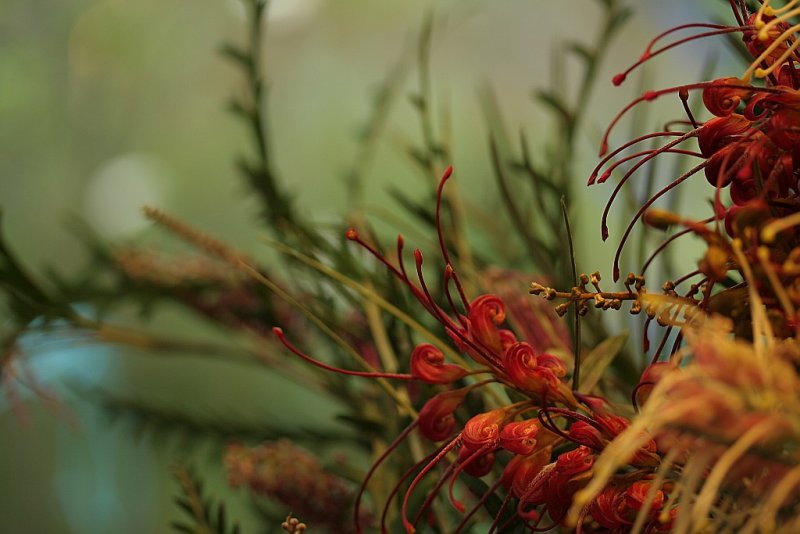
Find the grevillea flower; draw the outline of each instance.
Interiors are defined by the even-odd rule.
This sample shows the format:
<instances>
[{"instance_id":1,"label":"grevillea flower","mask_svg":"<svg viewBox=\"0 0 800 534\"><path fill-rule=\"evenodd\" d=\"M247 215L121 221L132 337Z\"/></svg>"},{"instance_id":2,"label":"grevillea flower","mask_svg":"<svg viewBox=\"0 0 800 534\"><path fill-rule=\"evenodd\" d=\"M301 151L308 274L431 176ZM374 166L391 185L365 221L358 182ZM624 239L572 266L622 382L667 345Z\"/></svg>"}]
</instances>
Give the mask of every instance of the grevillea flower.
<instances>
[{"instance_id":1,"label":"grevillea flower","mask_svg":"<svg viewBox=\"0 0 800 534\"><path fill-rule=\"evenodd\" d=\"M697 164L647 199L625 230L617 248L614 265L614 278L618 280L620 256L634 225L659 198L702 171L714 190L714 206L708 218L700 221L679 218L673 222L686 228L657 247L656 254L681 235L693 234L707 241L708 249L697 270L679 279L684 282L696 276L704 276L681 298L689 298L700 291L702 298L695 303L700 309L709 310L716 285L727 279L730 271L743 272L740 259L753 264L769 263L778 261L785 254L771 246L757 253L765 243L756 238L761 227L778 220L789 220L797 210L797 194L800 189L797 150L800 139L800 77L797 72L798 25L794 20L799 14L792 1L780 8L773 8L767 0L756 12L749 12L742 2L731 1L731 6L737 24L729 26L703 23L682 25L657 36L631 68L613 79L618 86L633 69L683 42L739 32L747 49L753 55L752 62L740 77L727 77L647 92L627 106L611 124L604 138L601 155L607 154L609 134L621 116L634 107L668 95L678 95L689 120L673 121L669 129L639 137L608 153L591 175L589 183L603 182L619 169L622 175L607 204L602 221L602 238L608 238L607 216L620 190L644 165L665 154L677 154L697 160ZM770 279L759 285L767 304L782 313L788 312L779 286L792 285L779 269L768 265ZM698 91L709 118L704 121L696 119L686 102ZM665 139L666 145L629 154L629 150L648 139ZM699 33L655 48L674 32L699 28ZM729 238L743 240L742 259L736 256ZM797 233L790 229L792 243L796 241ZM699 152L688 146L696 140ZM753 213L762 214L758 219L751 218ZM724 235L720 230L720 222L724 222ZM781 328L792 331L785 323ZM782 299L780 307L773 304Z\"/></svg>"},{"instance_id":2,"label":"grevillea flower","mask_svg":"<svg viewBox=\"0 0 800 534\"><path fill-rule=\"evenodd\" d=\"M463 465L464 472L474 477L479 478L484 476L490 473L494 466L495 455L494 452L473 451L465 447L459 450L457 462L459 465Z\"/></svg>"},{"instance_id":3,"label":"grevillea flower","mask_svg":"<svg viewBox=\"0 0 800 534\"><path fill-rule=\"evenodd\" d=\"M576 405L574 399L569 389L562 381L567 371L563 362L556 357L548 354L537 355L529 344L520 341L509 347L505 352L503 361L505 370L509 380L515 387L538 398L548 398L572 405Z\"/></svg>"},{"instance_id":4,"label":"grevillea flower","mask_svg":"<svg viewBox=\"0 0 800 534\"><path fill-rule=\"evenodd\" d=\"M665 509L668 495L665 487L632 486L625 502L630 511L624 516L629 520L646 504L650 511L661 508L659 525L652 517L639 519L642 525L649 524L655 531L684 514L685 524L695 530L709 527L712 509L723 501L728 490L738 491L737 504L742 516L715 516L714 528L722 528L729 519L740 527L746 523L754 532L757 525L765 531L793 531L792 520L800 506L796 461L792 453L800 443L800 409L796 399L800 381L791 355L787 358L786 345L778 345L768 337L766 348L731 339L728 322L717 319L707 321L700 327L683 329L688 348L681 354L688 363L679 369L663 367L637 418L604 449L595 467L595 478L577 497L572 511L577 522L581 507L601 496L621 465L632 462L632 458L653 435L659 447L671 460L664 465L663 476L683 486L677 498ZM797 353L797 346L793 343L788 352Z\"/></svg>"},{"instance_id":5,"label":"grevillea flower","mask_svg":"<svg viewBox=\"0 0 800 534\"><path fill-rule=\"evenodd\" d=\"M535 277L518 272L496 268L487 268L481 275L481 285L487 288L489 292L498 296L504 304L507 323L539 354L555 349L568 352L572 350L570 335L564 321L557 316L551 304L540 299L533 299L522 289L527 288ZM500 329L501 337L514 334L510 330ZM507 349L505 338L503 350ZM539 282L544 283L540 277Z\"/></svg>"},{"instance_id":6,"label":"grevillea flower","mask_svg":"<svg viewBox=\"0 0 800 534\"><path fill-rule=\"evenodd\" d=\"M577 448L560 454L554 462L542 470L519 499L518 512L522 517L539 518L538 512L531 513L531 506L543 505L550 516L556 523L560 523L564 520L567 510L572 502L573 495L588 482L587 474L591 476L590 471L594 462L594 452L584 445Z\"/></svg>"},{"instance_id":7,"label":"grevillea flower","mask_svg":"<svg viewBox=\"0 0 800 534\"><path fill-rule=\"evenodd\" d=\"M437 321L458 350L468 357L459 362L454 354L447 357L459 363L445 363L444 348L430 343L419 343L410 354L407 373L386 373L379 370L353 371L327 365L307 355L289 343L278 328L275 333L291 352L315 365L337 372L360 377L418 381L453 388L439 391L425 401L414 420L372 465L356 499L356 528L362 532L358 517L361 494L380 465L414 431L438 446L408 470L392 490L384 509L388 510L392 498L406 488L402 496L401 520L407 532L414 532L419 521L426 516L438 492L447 484L450 503L465 516L457 532L495 491L506 491L505 503L494 519L494 528L501 530L515 522L536 522L535 529L540 530L539 522L548 517L554 527L564 523L573 496L591 480L595 456L630 425L628 420L610 413L611 405L602 398L574 392L567 382L568 368L562 360L541 347L569 348L556 328L529 329L532 334L543 331L543 339L522 340L505 324L508 308L502 297L488 292L469 298L450 260L442 235L440 215L442 189L452 170L446 170L438 189L436 217L441 254L445 262L442 278L443 299L434 298L424 276L422 251L414 250L416 276L413 280L404 264L402 236L397 239L396 265L363 239L355 229L348 230L347 237L364 248L396 276L429 315ZM621 498L635 498L626 493L630 485L640 480L660 462L655 441L648 437L633 455L629 465L642 475L632 477L627 485L619 483ZM490 477L495 473L495 480L469 511L454 495L461 476ZM501 384L516 401L489 408L489 402L464 402L468 394L491 384ZM415 494L430 473L441 468L441 474L416 510L412 510ZM627 522L624 502L618 511ZM384 512L381 522L381 530L386 532ZM515 318L532 316L516 312ZM489 375L478 382L477 375Z\"/></svg>"},{"instance_id":8,"label":"grevillea flower","mask_svg":"<svg viewBox=\"0 0 800 534\"><path fill-rule=\"evenodd\" d=\"M271 498L280 503L288 510L303 517L306 521L341 532L352 532L350 528L342 527L354 494L353 489L349 483L325 470L317 459L309 452L286 440L260 444L251 448L235 443L228 446L224 460L230 485L234 487L244 486L256 496Z\"/></svg>"},{"instance_id":9,"label":"grevillea flower","mask_svg":"<svg viewBox=\"0 0 800 534\"><path fill-rule=\"evenodd\" d=\"M423 436L432 441L441 441L451 436L457 424L454 415L455 410L461 405L468 391L466 387L462 389L446 391L438 394L427 401L420 411L418 417L420 431Z\"/></svg>"},{"instance_id":10,"label":"grevillea flower","mask_svg":"<svg viewBox=\"0 0 800 534\"><path fill-rule=\"evenodd\" d=\"M429 343L424 343L417 346L413 351L410 358L410 370L413 377L430 384L446 384L454 382L468 375L469 371L459 366L451 364L444 364L444 355L439 349Z\"/></svg>"},{"instance_id":11,"label":"grevillea flower","mask_svg":"<svg viewBox=\"0 0 800 534\"><path fill-rule=\"evenodd\" d=\"M537 444L536 437L538 435L540 427L538 420L532 419L530 420L508 423L502 427L499 437L499 446L508 451L518 455L525 456L529 455L533 453Z\"/></svg>"},{"instance_id":12,"label":"grevillea flower","mask_svg":"<svg viewBox=\"0 0 800 534\"><path fill-rule=\"evenodd\" d=\"M462 437L463 447L471 451L494 448L499 445L500 430L507 416L507 409L501 408L473 416L464 426Z\"/></svg>"}]
</instances>

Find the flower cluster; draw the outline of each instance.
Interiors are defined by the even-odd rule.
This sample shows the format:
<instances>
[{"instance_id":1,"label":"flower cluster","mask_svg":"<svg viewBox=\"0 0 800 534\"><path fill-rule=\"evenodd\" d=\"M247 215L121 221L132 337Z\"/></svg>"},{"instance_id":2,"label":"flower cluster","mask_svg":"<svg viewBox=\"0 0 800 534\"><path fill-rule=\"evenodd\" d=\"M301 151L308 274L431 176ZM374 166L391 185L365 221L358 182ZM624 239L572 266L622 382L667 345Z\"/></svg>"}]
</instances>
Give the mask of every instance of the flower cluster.
<instances>
[{"instance_id":1,"label":"flower cluster","mask_svg":"<svg viewBox=\"0 0 800 534\"><path fill-rule=\"evenodd\" d=\"M420 343L410 352L408 373L387 373L379 371L353 371L329 366L303 353L290 343L280 328L274 331L288 349L313 364L348 375L416 381L447 388L432 395L423 404L414 420L375 462L361 485L362 493L379 466L414 431L438 446L425 458L416 463L397 484L391 497L410 479L402 498L402 522L408 532L414 532L419 521L424 518L437 494L448 484L451 504L465 514L456 532L461 530L489 497L505 492L502 508L495 514L492 530L502 531L518 521L540 530L549 520L554 527L565 522L573 496L591 480L593 462L606 445L631 424L629 420L614 413L612 405L603 398L582 393L570 387L568 365L563 359L540 348L544 342L561 343L562 351L568 341L559 335L537 335L531 342L519 339L506 323L507 307L498 295L484 293L470 300L445 248L439 219L443 189L453 170L448 168L440 182L436 214L440 245L445 264L442 277L445 306L433 297L424 275L422 251L414 250L416 281L410 277L403 261L403 238L397 240L397 266L353 230L348 230L347 238L360 245L391 271L433 318L437 320L464 358L448 348L428 343ZM624 529L641 516L648 532L666 528L671 520L659 518L660 507L643 507L644 498L652 486L652 474L659 461L655 442L649 439L629 462L634 471L614 481L617 494L600 498L584 514L580 523ZM470 511L453 493L460 476L495 478L487 492L477 497ZM528 330L536 333L564 331L553 314L536 315L540 325L528 324ZM438 467L443 472L412 515L412 504L426 476ZM466 406L481 405L466 398L480 389L486 393L482 412ZM386 533L386 517L390 502L386 502L380 528ZM359 493L355 520L360 531ZM663 500L666 490L655 489ZM448 363L445 351L454 359Z\"/></svg>"},{"instance_id":2,"label":"flower cluster","mask_svg":"<svg viewBox=\"0 0 800 534\"><path fill-rule=\"evenodd\" d=\"M637 419L608 446L595 465L595 479L574 499L573 512L577 518L588 502L590 509L615 487L607 482L636 454L647 439L643 431L654 437L659 451L664 452L656 477L676 489L670 497L681 512L676 531L702 531L712 524L715 531L733 530L743 532L794 532L798 529L797 510L800 499L797 450L800 443L800 406L797 395L800 379L797 372L798 350L796 344L778 343L769 337L766 348L731 339L730 326L724 319L706 321L701 327L685 328L687 347L678 355L689 363L683 366L673 365L660 371ZM652 509L664 508L663 498L653 493L648 500Z\"/></svg>"},{"instance_id":3,"label":"flower cluster","mask_svg":"<svg viewBox=\"0 0 800 534\"><path fill-rule=\"evenodd\" d=\"M273 498L308 521L320 526L326 526L337 532L342 532L341 525L353 500L353 489L349 483L324 469L315 456L287 440L280 440L250 448L237 443L230 444L227 448L224 460L230 485L234 487L244 486L255 495ZM295 533L303 530L297 527L302 524L295 519L293 526Z\"/></svg>"},{"instance_id":4,"label":"flower cluster","mask_svg":"<svg viewBox=\"0 0 800 534\"><path fill-rule=\"evenodd\" d=\"M724 34L741 33L745 48L754 58L741 77L728 77L647 92L623 109L607 130L600 153L605 156L590 177L589 184L602 183L627 165L605 209L602 225L604 239L608 237L606 218L622 186L645 165L663 154L677 154L696 159L698 163L646 200L626 229L620 241L615 260L615 279L619 277L619 257L635 223L643 216L646 222L657 227L684 226L684 230L668 238L655 254L682 235L692 234L705 240L708 248L697 269L669 285L669 292L677 297L676 286L692 279L697 280L682 297L693 298L701 310L722 313L733 319L738 333L749 331L750 312L742 307L743 287L718 291L720 285L732 286L736 277L753 286L769 309L772 326L781 338L796 335L795 307L800 303L796 264L800 254L796 229L800 172L796 165L800 138L800 76L797 72L798 25L790 21L799 14L792 1L777 9L767 1L752 14L741 3L731 2L738 25L685 24L658 36L629 70L614 77L615 85L623 82L630 71L664 51L687 41ZM683 103L688 119L671 122L668 130L640 136L608 153L608 135L621 116L640 103L676 93ZM674 188L701 172L715 189L713 209L707 218L699 220L650 208L654 203ZM701 92L703 107L712 117L700 123L687 106L691 92ZM656 43L674 31L701 28L706 31L654 49ZM659 147L627 154L641 141L664 138L669 142ZM697 150L686 145L696 141Z\"/></svg>"},{"instance_id":5,"label":"flower cluster","mask_svg":"<svg viewBox=\"0 0 800 534\"><path fill-rule=\"evenodd\" d=\"M594 467L594 478L575 498L568 519L576 523L605 496L618 498L615 482L643 445L654 440L661 459L655 477L662 489L650 491L644 502L664 520L673 515L675 532L724 531L761 532L796 531L798 506L797 435L798 328L796 309L800 302L797 260L800 256L799 214L800 170L797 166L800 142L800 79L797 72L798 25L793 21L800 13L792 0L777 8L765 0L757 11L749 12L742 2L730 2L738 25L688 24L659 35L632 68L613 79L619 85L633 68L684 41L730 33L741 33L745 49L752 55L752 62L740 78L731 77L647 92L621 112L669 93L679 95L689 120L671 122L685 127L641 136L609 153L590 177L590 183L603 182L629 163L611 197L606 213L623 185L644 165L662 154L675 153L694 158L700 162L646 201L626 230L617 252L615 277L621 250L639 217L655 227L684 227L656 249L656 254L680 235L696 235L708 245L697 270L665 286L666 302L676 305L668 323L684 327L667 360L659 362L659 349L632 396L643 412L605 448ZM657 199L701 171L715 190L710 217L700 220L649 208ZM653 49L655 42L674 31L700 27L708 31ZM686 104L692 91L701 91L703 107L712 116L700 123ZM627 155L623 153L645 139L671 138L664 146ZM695 277L702 277L684 294L677 293L676 286ZM689 141L697 142L697 151L685 148ZM665 487L672 487L671 495L658 495ZM608 237L604 216L603 237Z\"/></svg>"},{"instance_id":6,"label":"flower cluster","mask_svg":"<svg viewBox=\"0 0 800 534\"><path fill-rule=\"evenodd\" d=\"M408 372L354 371L331 367L301 352L276 328L276 335L293 353L320 367L349 375L420 382L433 386L410 424L372 465L356 497L356 526L362 532L359 511L361 497L379 466L414 431L436 445L395 484L381 518L381 531L386 532L386 515L393 499L402 494L402 522L407 532L414 532L446 484L451 505L465 515L454 532L460 532L489 499L503 497L493 513L491 533L520 524L536 532L565 526L580 532L656 532L702 530L713 520L726 528L745 523L754 532L760 521L772 528L787 525L798 499L797 430L800 426L796 403L798 352L794 343L800 329L795 309L800 305L800 245L798 241L800 172L800 75L797 71L800 25L790 21L800 13L796 0L774 9L767 0L752 14L742 2L730 1L738 25L687 24L658 35L633 67L613 79L618 86L635 67L685 41L739 32L753 60L741 78L725 78L645 92L615 118L604 137L600 161L588 183L602 183L622 171L602 218L602 238L608 238L607 216L622 187L645 165L664 153L696 158L699 163L647 199L625 230L615 257L614 282L620 278L620 255L638 220L663 229L682 228L657 248L642 270L677 237L692 234L706 241L706 251L696 270L664 285L664 296L648 295L643 275L628 274L625 292L602 292L599 273L581 275L570 293L533 283L531 293L570 300L554 309L563 316L571 302L583 316L591 299L599 309L619 308L625 299L665 327L683 327L666 359L661 354L670 330L630 396L643 413L631 419L631 411L570 382L570 346L548 315L527 316L523 339L507 323L506 297L487 292L470 299L446 248L440 217L443 189L453 170L448 167L439 183L435 219L443 265L440 298L435 297L424 277L422 251L414 250L415 278L405 268L402 237L398 237L394 262L352 228L346 235L386 267L447 334L457 351L440 343L420 343L409 354ZM642 136L609 151L609 133L625 113L641 103L678 94L688 119L671 122L667 130ZM699 173L715 188L711 214L700 220L651 208L658 199ZM484 478L489 489L474 491L470 510L453 492L463 477ZM697 91L710 118L698 122L687 103ZM674 32L700 28L704 32L656 48L657 43ZM630 153L641 141L668 140L660 147ZM440 477L431 485L424 480L437 469ZM678 286L694 279L687 292ZM781 480L771 489L769 480Z\"/></svg>"}]
</instances>

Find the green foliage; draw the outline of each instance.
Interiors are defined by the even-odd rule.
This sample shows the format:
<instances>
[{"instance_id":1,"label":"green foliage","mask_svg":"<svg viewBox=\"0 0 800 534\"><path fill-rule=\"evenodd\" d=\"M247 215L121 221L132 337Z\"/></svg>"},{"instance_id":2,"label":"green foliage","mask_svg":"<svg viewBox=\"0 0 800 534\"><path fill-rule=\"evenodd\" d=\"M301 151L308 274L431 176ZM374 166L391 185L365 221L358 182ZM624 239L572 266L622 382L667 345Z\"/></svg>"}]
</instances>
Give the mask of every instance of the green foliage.
<instances>
[{"instance_id":1,"label":"green foliage","mask_svg":"<svg viewBox=\"0 0 800 534\"><path fill-rule=\"evenodd\" d=\"M173 521L170 525L173 531L185 534L241 534L241 530L237 521L229 525L225 505L204 494L203 483L195 473L188 467L178 463L173 470L174 477L179 485L179 494L175 497L174 501L185 517L181 520Z\"/></svg>"}]
</instances>

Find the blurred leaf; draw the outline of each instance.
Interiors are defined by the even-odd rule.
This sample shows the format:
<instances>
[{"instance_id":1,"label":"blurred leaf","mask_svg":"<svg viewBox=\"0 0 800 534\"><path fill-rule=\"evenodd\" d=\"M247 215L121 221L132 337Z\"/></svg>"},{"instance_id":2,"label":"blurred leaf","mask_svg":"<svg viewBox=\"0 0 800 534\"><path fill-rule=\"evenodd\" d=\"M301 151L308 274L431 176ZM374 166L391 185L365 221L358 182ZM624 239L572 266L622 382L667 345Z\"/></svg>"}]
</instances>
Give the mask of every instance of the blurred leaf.
<instances>
[{"instance_id":1,"label":"blurred leaf","mask_svg":"<svg viewBox=\"0 0 800 534\"><path fill-rule=\"evenodd\" d=\"M571 41L567 43L567 49L575 54L582 59L588 64L594 62L596 58L595 53L583 44L576 41Z\"/></svg>"},{"instance_id":2,"label":"blurred leaf","mask_svg":"<svg viewBox=\"0 0 800 534\"><path fill-rule=\"evenodd\" d=\"M606 370L617 356L620 354L628 338L628 332L611 337L603 341L599 344L587 355L583 358L582 365L582 369L585 373L579 389L581 393L590 393L597 385Z\"/></svg>"},{"instance_id":3,"label":"blurred leaf","mask_svg":"<svg viewBox=\"0 0 800 534\"><path fill-rule=\"evenodd\" d=\"M203 494L203 486L202 482L193 470L181 464L177 464L174 468L174 476L180 486L181 496L175 499L180 509L194 522L193 526L175 521L170 523L172 529L179 532L197 534L233 534L239 532L239 526L237 522L229 528L224 503L218 503Z\"/></svg>"},{"instance_id":4,"label":"blurred leaf","mask_svg":"<svg viewBox=\"0 0 800 534\"><path fill-rule=\"evenodd\" d=\"M562 100L560 96L549 90L541 89L534 91L534 98L545 104L545 106L549 108L565 123L570 123L572 120L572 114L566 105Z\"/></svg>"},{"instance_id":5,"label":"blurred leaf","mask_svg":"<svg viewBox=\"0 0 800 534\"><path fill-rule=\"evenodd\" d=\"M608 26L609 33L616 31L620 28L631 18L633 14L633 10L629 8L625 7L617 10L614 15Z\"/></svg>"},{"instance_id":6,"label":"blurred leaf","mask_svg":"<svg viewBox=\"0 0 800 534\"><path fill-rule=\"evenodd\" d=\"M435 226L435 214L430 210L431 203L423 201L422 202L412 200L409 195L398 188L394 187L390 187L389 193L406 211L415 216L426 224L432 227Z\"/></svg>"},{"instance_id":7,"label":"blurred leaf","mask_svg":"<svg viewBox=\"0 0 800 534\"><path fill-rule=\"evenodd\" d=\"M237 64L238 64L243 68L248 69L251 67L252 57L248 52L231 43L224 43L220 48L220 52L223 56Z\"/></svg>"}]
</instances>

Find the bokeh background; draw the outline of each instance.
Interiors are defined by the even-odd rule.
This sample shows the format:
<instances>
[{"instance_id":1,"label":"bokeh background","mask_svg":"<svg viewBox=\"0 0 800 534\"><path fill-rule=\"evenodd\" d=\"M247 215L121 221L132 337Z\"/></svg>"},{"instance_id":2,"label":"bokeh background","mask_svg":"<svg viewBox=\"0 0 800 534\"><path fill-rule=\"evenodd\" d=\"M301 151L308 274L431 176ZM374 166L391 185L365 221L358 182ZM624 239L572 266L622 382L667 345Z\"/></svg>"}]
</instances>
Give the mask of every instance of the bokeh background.
<instances>
[{"instance_id":1,"label":"bokeh background","mask_svg":"<svg viewBox=\"0 0 800 534\"><path fill-rule=\"evenodd\" d=\"M0 197L4 234L30 271L45 280L52 269L65 278L78 272L88 258L66 221L77 215L104 238L117 242L153 238L139 208L144 204L155 205L255 254L264 254L256 204L234 168L234 157L250 146L245 131L225 109L230 97L243 91L241 75L217 53L222 42L244 40L244 8L235 0L72 0L68 2L0 0ZM420 134L406 91L416 85L412 47L427 12L435 12L432 67L435 102L450 115L454 166L468 202L479 205L495 195L488 154L487 128L476 94L488 82L496 93L510 132L524 127L534 145L545 140L553 127L546 112L532 103L532 90L549 84L551 51L566 39L592 40L599 12L596 0L549 2L541 0L380 0L273 0L264 59L270 84L269 109L277 165L303 211L322 223L341 222L352 198L343 178L358 160L358 134L370 117L375 92L392 72L405 68L405 82L392 105L367 172L363 207L369 217L403 211L386 191L393 185L410 192L421 185L405 150ZM231 362L185 357L153 357L118 348L76 346L54 336L26 339L27 363L35 377L65 403L76 422L33 397L24 402L31 420L23 425L0 399L0 531L4 533L167 533L169 520L175 516L170 466L178 457L194 462L250 533L256 520L249 506L225 488L216 446L173 436L142 434L129 419L113 419L92 398L76 393L97 387L150 406L208 419L235 419L251 425L267 420L274 425L332 425L337 406L282 382L267 371ZM601 131L615 112L642 89L635 80L616 90L607 80L635 59L653 34L686 20L707 20L724 2L643 0L633 3L637 13L614 42L589 112L576 162L589 173ZM611 247L601 244L596 219L609 191L597 188L572 201L580 214L578 260L609 271ZM709 61L712 45L676 49L646 70L645 84L658 87L694 80ZM147 327L211 340L222 334L177 309L158 309ZM717 67L727 67L731 59L721 54ZM707 193L685 196L701 204ZM654 125L660 120L657 109L648 120ZM675 115L674 103L663 116Z\"/></svg>"}]
</instances>

